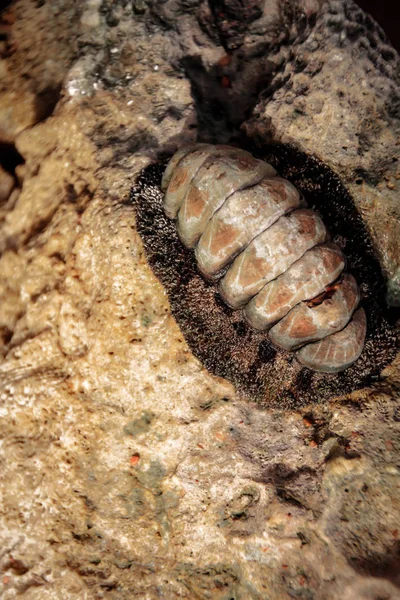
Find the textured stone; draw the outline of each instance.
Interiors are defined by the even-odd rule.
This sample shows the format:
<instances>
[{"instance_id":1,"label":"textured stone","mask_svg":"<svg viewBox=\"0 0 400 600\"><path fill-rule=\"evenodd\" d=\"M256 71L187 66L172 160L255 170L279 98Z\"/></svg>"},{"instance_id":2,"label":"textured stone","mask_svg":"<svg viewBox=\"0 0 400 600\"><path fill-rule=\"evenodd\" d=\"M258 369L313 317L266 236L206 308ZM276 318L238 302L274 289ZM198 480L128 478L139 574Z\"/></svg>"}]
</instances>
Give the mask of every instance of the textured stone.
<instances>
[{"instance_id":1,"label":"textured stone","mask_svg":"<svg viewBox=\"0 0 400 600\"><path fill-rule=\"evenodd\" d=\"M333 0L325 4L325 8L309 35L296 41L292 47L292 59L286 63L283 73L277 74L270 84L273 92L260 101L256 108L253 125L248 125L248 131L270 134L274 142L289 143L304 152L322 159L340 176L352 195L371 233L388 281L388 300L395 305L400 305L399 270L400 251L399 154L399 103L400 95L398 71L399 58L396 52L389 44L382 30L353 2L343 3ZM364 83L360 92L360 80Z\"/></svg>"},{"instance_id":2,"label":"textured stone","mask_svg":"<svg viewBox=\"0 0 400 600\"><path fill-rule=\"evenodd\" d=\"M15 185L15 181L11 174L4 169L0 165L0 203L7 201Z\"/></svg>"},{"instance_id":3,"label":"textured stone","mask_svg":"<svg viewBox=\"0 0 400 600\"><path fill-rule=\"evenodd\" d=\"M0 595L6 600L22 597L32 600L98 598L239 599L369 599L399 597L398 554L399 361L363 391L300 408L266 407L245 398L227 381L211 374L192 354L174 318L164 289L149 267L131 209L122 205L138 172L156 157L165 158L178 147L196 140L240 143L242 123L264 140L289 141L302 151L313 153L340 174L361 210L394 293L398 259L396 172L397 117L395 68L398 59L377 26L351 2L195 2L190 0L159 2L39 2L16 0L2 15L5 31L1 45L0 132L7 150L14 142L26 168L19 170L21 192L15 204L6 202L1 211L0 320L2 362L0 366L2 507L1 522ZM278 369L275 378L277 389L285 385ZM311 185L307 171L304 187Z\"/></svg>"}]
</instances>

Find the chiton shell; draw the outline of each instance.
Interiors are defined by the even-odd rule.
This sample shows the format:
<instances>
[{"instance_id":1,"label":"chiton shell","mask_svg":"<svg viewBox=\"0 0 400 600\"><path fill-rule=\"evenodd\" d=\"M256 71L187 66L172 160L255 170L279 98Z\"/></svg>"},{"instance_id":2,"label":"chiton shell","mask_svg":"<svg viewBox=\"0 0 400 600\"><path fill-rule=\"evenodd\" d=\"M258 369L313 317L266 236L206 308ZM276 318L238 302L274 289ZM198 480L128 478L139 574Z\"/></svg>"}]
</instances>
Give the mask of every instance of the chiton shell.
<instances>
[{"instance_id":1,"label":"chiton shell","mask_svg":"<svg viewBox=\"0 0 400 600\"><path fill-rule=\"evenodd\" d=\"M134 208L136 228L141 237L147 261L167 292L172 312L192 352L211 373L231 381L239 392L263 405L291 409L306 404L323 401L381 382L383 369L396 357L398 345L397 315L387 310L385 281L370 237L349 193L331 169L316 159L287 146L255 146L244 137L241 142L246 151L231 147L194 144L181 149L171 157L152 163L137 176L128 202ZM303 248L303 254L279 275L263 285L260 291L234 309L223 298L222 282L236 260L257 236L272 228L278 220L300 210L313 213L311 221L320 241ZM183 214L179 220L180 208L193 179L207 159L213 167L215 157L227 161L230 153L235 159L235 178L240 189L229 188L230 182L218 181L218 189L224 190L225 198L206 223L199 239L188 247L180 241L185 236ZM292 332L298 335L299 316L292 320L291 311L300 307L308 314L322 317L330 303L351 313L360 296L361 300L346 326L318 340L314 339L313 326L306 330L307 342L287 350L270 340L273 330L283 339L293 340ZM258 183L247 183L239 165L253 160L252 154L261 159L253 167L251 177L262 175ZM193 215L197 219L209 206L198 184ZM165 192L173 181L171 194L165 206ZM319 371L322 363L329 366L330 373ZM354 292L350 273L359 285ZM339 285L347 288L344 300ZM185 166L184 173L176 167ZM360 358L355 358L363 346Z\"/></svg>"},{"instance_id":2,"label":"chiton shell","mask_svg":"<svg viewBox=\"0 0 400 600\"><path fill-rule=\"evenodd\" d=\"M367 325L364 309L358 307L361 298L354 276L342 272L346 263L339 247L329 241L329 234L320 216L314 211L306 207L304 199L292 184L279 176L271 165L238 148L202 144L179 150L172 158L165 171L161 186L164 193L164 209L169 218L176 218L178 235L185 247L194 248L198 266L204 276L217 281L220 295L232 309L244 309L244 316L255 329L268 330L267 335L274 346L291 351L299 350L296 355L300 363L313 370L329 373L343 371L358 359L363 350Z\"/></svg>"}]
</instances>

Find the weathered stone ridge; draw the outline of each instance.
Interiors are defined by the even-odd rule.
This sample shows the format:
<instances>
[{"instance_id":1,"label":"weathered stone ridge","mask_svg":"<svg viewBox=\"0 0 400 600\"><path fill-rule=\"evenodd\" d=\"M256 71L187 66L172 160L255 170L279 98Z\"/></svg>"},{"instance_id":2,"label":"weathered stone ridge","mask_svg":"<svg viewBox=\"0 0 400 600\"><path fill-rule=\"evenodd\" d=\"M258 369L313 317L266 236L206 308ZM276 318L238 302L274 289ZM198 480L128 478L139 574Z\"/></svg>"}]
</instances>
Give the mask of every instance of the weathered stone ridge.
<instances>
[{"instance_id":1,"label":"weathered stone ridge","mask_svg":"<svg viewBox=\"0 0 400 600\"><path fill-rule=\"evenodd\" d=\"M299 1L89 0L83 2L16 0L1 13L0 66L0 378L1 442L0 595L6 600L22 597L31 600L73 600L101 598L283 600L295 597L317 600L399 598L399 359L362 391L300 408L263 407L242 397L229 381L211 374L190 350L172 314L166 291L149 266L129 203L129 191L142 168L191 140L243 143L249 138L269 153L281 175L290 179L291 161L296 154L313 155L338 175L353 197L373 240L394 304L398 296L398 58L375 23L351 2ZM308 178L313 168L291 171L298 187L311 190L318 182ZM181 270L182 282L191 273ZM260 347L260 361L268 351ZM307 375L297 385L307 386Z\"/></svg>"}]
</instances>

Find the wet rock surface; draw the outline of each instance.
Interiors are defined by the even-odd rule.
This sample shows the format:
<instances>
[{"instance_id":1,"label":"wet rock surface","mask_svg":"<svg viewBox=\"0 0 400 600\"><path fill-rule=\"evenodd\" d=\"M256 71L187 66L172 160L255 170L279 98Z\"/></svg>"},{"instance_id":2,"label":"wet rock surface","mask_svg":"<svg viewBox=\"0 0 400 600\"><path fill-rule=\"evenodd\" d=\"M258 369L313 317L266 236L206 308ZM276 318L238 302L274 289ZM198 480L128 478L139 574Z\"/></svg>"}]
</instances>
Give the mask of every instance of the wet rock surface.
<instances>
[{"instance_id":1,"label":"wet rock surface","mask_svg":"<svg viewBox=\"0 0 400 600\"><path fill-rule=\"evenodd\" d=\"M398 297L398 105L397 56L378 27L351 2L243 2L174 2L38 2L19 0L2 12L0 123L0 162L7 175L1 179L0 227L1 457L1 595L6 599L124 598L309 599L400 599L399 549L399 364L397 358L367 388L295 409L263 406L245 397L228 381L211 374L194 356L173 316L166 291L149 266L129 201L129 191L141 169L189 140L241 142L244 130L255 143L283 142L316 157L337 173L350 192L373 241L393 305ZM278 166L286 150L273 151Z\"/></svg>"}]
</instances>

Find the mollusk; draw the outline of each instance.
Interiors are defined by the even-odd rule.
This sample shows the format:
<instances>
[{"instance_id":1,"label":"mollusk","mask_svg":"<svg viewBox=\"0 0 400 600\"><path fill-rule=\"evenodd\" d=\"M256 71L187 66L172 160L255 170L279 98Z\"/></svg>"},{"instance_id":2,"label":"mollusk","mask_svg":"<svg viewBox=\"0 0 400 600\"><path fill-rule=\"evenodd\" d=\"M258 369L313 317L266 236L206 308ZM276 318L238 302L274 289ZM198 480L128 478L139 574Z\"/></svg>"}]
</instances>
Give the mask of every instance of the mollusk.
<instances>
[{"instance_id":1,"label":"mollusk","mask_svg":"<svg viewBox=\"0 0 400 600\"><path fill-rule=\"evenodd\" d=\"M194 249L198 267L205 278L216 282L223 300L234 309L242 309L244 317L253 328L266 331L270 342L276 347L296 352L296 358L303 365L315 371L334 373L344 370L358 359L364 347L366 331L366 317L363 308L358 308L360 296L356 282L350 274L344 273L345 259L339 247L329 241L329 235L319 215L306 207L305 201L290 182L278 176L274 168L241 149L222 145L195 144L178 150L171 159L164 173L161 186L164 193L164 209L167 216L177 220L177 232L184 246Z\"/></svg>"}]
</instances>

